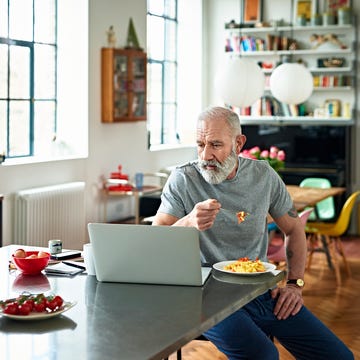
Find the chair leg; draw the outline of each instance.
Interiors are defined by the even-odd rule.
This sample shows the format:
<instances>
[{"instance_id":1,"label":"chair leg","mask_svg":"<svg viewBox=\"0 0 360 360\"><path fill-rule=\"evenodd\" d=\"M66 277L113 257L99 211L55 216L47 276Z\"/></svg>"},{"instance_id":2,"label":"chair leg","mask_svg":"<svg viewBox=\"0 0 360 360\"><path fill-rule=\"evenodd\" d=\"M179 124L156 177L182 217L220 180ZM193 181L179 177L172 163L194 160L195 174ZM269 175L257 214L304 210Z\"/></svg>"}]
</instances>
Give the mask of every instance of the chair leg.
<instances>
[{"instance_id":1,"label":"chair leg","mask_svg":"<svg viewBox=\"0 0 360 360\"><path fill-rule=\"evenodd\" d=\"M312 257L315 250L316 244L318 240L318 235L316 234L309 234L308 237L308 256L307 260L306 269L310 269L312 261Z\"/></svg>"},{"instance_id":2,"label":"chair leg","mask_svg":"<svg viewBox=\"0 0 360 360\"><path fill-rule=\"evenodd\" d=\"M335 254L331 254L331 249L332 240L326 235L320 235L319 234L322 245L322 251L325 253L328 265L328 266L330 269L334 269L333 261L332 259L334 255Z\"/></svg>"},{"instance_id":3,"label":"chair leg","mask_svg":"<svg viewBox=\"0 0 360 360\"><path fill-rule=\"evenodd\" d=\"M343 248L343 246L340 237L335 238L337 249L342 257L348 277L351 277L351 270L348 262L347 261Z\"/></svg>"},{"instance_id":4,"label":"chair leg","mask_svg":"<svg viewBox=\"0 0 360 360\"><path fill-rule=\"evenodd\" d=\"M338 286L342 285L340 269L336 252L335 241L335 240L328 236L324 236L326 244L328 249L329 259L332 264L335 271L336 281Z\"/></svg>"}]
</instances>

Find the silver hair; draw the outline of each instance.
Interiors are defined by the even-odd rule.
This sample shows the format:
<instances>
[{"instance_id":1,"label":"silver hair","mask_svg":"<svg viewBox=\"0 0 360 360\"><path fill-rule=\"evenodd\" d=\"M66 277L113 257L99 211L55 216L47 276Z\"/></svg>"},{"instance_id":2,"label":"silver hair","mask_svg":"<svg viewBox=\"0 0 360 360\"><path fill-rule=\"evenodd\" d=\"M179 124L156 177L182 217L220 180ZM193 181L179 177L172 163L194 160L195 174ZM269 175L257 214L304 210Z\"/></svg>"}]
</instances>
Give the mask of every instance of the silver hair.
<instances>
[{"instance_id":1,"label":"silver hair","mask_svg":"<svg viewBox=\"0 0 360 360\"><path fill-rule=\"evenodd\" d=\"M198 118L198 123L205 121L215 121L221 119L225 119L229 127L231 134L235 137L242 134L241 123L240 125L240 120L237 114L231 110L223 107L209 107L200 114Z\"/></svg>"}]
</instances>

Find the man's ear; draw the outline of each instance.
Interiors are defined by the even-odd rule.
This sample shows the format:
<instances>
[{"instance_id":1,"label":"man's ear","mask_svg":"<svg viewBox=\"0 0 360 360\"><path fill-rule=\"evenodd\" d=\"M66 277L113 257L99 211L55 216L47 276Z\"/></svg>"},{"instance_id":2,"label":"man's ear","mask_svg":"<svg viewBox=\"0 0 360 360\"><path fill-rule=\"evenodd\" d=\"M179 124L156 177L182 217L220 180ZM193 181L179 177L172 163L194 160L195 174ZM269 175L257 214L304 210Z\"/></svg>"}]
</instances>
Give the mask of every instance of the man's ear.
<instances>
[{"instance_id":1,"label":"man's ear","mask_svg":"<svg viewBox=\"0 0 360 360\"><path fill-rule=\"evenodd\" d=\"M236 151L237 155L239 155L242 149L246 142L246 140L247 140L245 135L243 134L236 136Z\"/></svg>"}]
</instances>

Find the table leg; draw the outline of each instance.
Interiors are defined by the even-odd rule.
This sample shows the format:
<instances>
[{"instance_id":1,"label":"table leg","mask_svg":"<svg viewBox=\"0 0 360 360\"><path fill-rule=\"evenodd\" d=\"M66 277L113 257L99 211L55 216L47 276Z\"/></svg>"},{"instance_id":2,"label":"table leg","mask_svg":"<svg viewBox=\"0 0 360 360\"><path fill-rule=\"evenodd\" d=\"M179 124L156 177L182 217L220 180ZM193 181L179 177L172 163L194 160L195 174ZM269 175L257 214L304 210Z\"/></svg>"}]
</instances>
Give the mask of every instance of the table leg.
<instances>
[{"instance_id":1,"label":"table leg","mask_svg":"<svg viewBox=\"0 0 360 360\"><path fill-rule=\"evenodd\" d=\"M103 220L106 224L107 220L107 209L108 197L105 191L104 196L104 209L103 214L104 218Z\"/></svg>"},{"instance_id":2,"label":"table leg","mask_svg":"<svg viewBox=\"0 0 360 360\"><path fill-rule=\"evenodd\" d=\"M135 224L139 224L140 223L140 219L138 218L140 218L139 209L140 205L139 202L139 194L136 190L134 193L135 207Z\"/></svg>"}]
</instances>

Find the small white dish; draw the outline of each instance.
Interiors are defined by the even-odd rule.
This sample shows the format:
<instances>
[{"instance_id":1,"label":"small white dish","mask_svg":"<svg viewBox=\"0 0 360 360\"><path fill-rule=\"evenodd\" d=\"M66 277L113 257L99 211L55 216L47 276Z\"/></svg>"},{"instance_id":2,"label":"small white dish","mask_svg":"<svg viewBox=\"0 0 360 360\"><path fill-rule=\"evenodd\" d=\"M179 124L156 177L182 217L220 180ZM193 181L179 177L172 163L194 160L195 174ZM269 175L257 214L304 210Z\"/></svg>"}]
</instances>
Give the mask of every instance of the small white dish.
<instances>
[{"instance_id":1,"label":"small white dish","mask_svg":"<svg viewBox=\"0 0 360 360\"><path fill-rule=\"evenodd\" d=\"M64 302L60 309L50 312L31 312L30 314L26 315L13 315L4 313L1 309L0 314L0 315L4 317L16 320L26 321L41 320L45 320L59 315L65 312L70 309L77 304L75 303L77 302Z\"/></svg>"}]
</instances>

